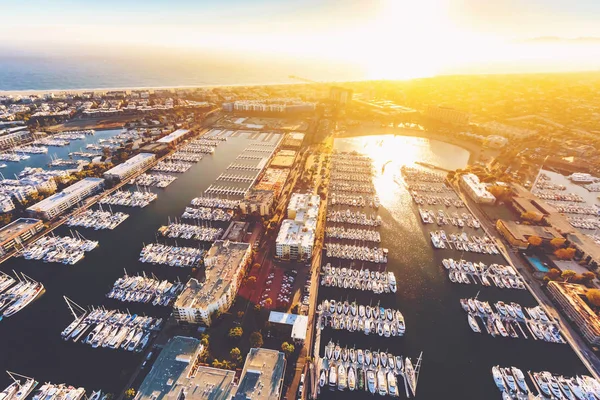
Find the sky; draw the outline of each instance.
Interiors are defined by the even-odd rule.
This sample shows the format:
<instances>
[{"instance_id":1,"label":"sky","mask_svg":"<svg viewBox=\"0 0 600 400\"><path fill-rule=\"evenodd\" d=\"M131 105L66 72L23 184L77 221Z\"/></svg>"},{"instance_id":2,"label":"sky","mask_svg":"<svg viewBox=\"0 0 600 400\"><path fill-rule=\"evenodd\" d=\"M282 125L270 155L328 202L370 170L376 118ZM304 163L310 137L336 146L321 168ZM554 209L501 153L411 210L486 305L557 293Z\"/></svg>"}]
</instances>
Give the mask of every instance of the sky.
<instances>
[{"instance_id":1,"label":"sky","mask_svg":"<svg viewBox=\"0 0 600 400\"><path fill-rule=\"evenodd\" d=\"M110 0L96 1L52 0L29 0L25 1L3 1L0 28L0 45L33 52L63 51L94 52L109 48L130 52L193 51L210 51L216 54L245 54L255 57L277 57L307 61L347 63L366 69L369 78L407 78L453 72L533 70L572 69L600 69L600 0L270 0ZM597 38L583 41L578 38ZM540 37L553 39L533 40Z\"/></svg>"}]
</instances>

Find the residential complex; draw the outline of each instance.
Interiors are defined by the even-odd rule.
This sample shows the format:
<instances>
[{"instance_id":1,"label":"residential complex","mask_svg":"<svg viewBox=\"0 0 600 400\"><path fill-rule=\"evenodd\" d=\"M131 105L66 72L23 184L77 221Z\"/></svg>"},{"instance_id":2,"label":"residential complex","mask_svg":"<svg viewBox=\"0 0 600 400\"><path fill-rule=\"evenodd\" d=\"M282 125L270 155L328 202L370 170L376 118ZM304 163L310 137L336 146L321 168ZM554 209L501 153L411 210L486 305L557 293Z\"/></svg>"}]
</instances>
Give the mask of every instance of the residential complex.
<instances>
[{"instance_id":1,"label":"residential complex","mask_svg":"<svg viewBox=\"0 0 600 400\"><path fill-rule=\"evenodd\" d=\"M291 132L287 134L286 135L282 143L283 148L284 147L293 148L299 148L302 144L304 140L305 135L304 133L296 132Z\"/></svg>"},{"instance_id":2,"label":"residential complex","mask_svg":"<svg viewBox=\"0 0 600 400\"><path fill-rule=\"evenodd\" d=\"M17 245L19 245L43 229L43 224L41 220L28 218L20 218L1 228L0 229L0 256L3 256Z\"/></svg>"},{"instance_id":3,"label":"residential complex","mask_svg":"<svg viewBox=\"0 0 600 400\"><path fill-rule=\"evenodd\" d=\"M135 400L160 400L164 399L181 400L229 400L233 399L246 400L276 400L281 397L286 363L284 354L278 351L260 348L251 348L247 356L238 384L235 371L209 367L200 364L199 357L204 349L199 340L191 337L175 336L164 347L136 394Z\"/></svg>"},{"instance_id":4,"label":"residential complex","mask_svg":"<svg viewBox=\"0 0 600 400\"><path fill-rule=\"evenodd\" d=\"M239 206L242 213L246 215L256 213L262 216L271 216L275 194L273 190L262 190L250 189L241 201Z\"/></svg>"},{"instance_id":5,"label":"residential complex","mask_svg":"<svg viewBox=\"0 0 600 400\"><path fill-rule=\"evenodd\" d=\"M259 182L254 186L254 189L259 190L270 190L274 192L276 198L278 198L281 193L290 172L290 169L267 168Z\"/></svg>"},{"instance_id":6,"label":"residential complex","mask_svg":"<svg viewBox=\"0 0 600 400\"><path fill-rule=\"evenodd\" d=\"M271 162L270 166L273 167L286 168L290 168L293 164L296 157L296 151L290 150L281 150L276 153Z\"/></svg>"},{"instance_id":7,"label":"residential complex","mask_svg":"<svg viewBox=\"0 0 600 400\"><path fill-rule=\"evenodd\" d=\"M162 138L156 141L159 143L165 143L167 144L172 143L176 143L178 142L190 132L188 129L179 129Z\"/></svg>"},{"instance_id":8,"label":"residential complex","mask_svg":"<svg viewBox=\"0 0 600 400\"><path fill-rule=\"evenodd\" d=\"M475 202L480 203L491 204L495 202L495 198L487 189L486 185L480 182L478 177L474 174L469 173L461 176L460 181L461 186L467 193Z\"/></svg>"},{"instance_id":9,"label":"residential complex","mask_svg":"<svg viewBox=\"0 0 600 400\"><path fill-rule=\"evenodd\" d=\"M289 219L285 219L282 223L280 230L276 239L276 256L281 259L288 260L309 260L312 256L318 215L320 202L320 197L316 195L294 193L291 197L287 211Z\"/></svg>"},{"instance_id":10,"label":"residential complex","mask_svg":"<svg viewBox=\"0 0 600 400\"><path fill-rule=\"evenodd\" d=\"M51 219L68 209L87 197L100 191L104 185L104 179L100 178L85 178L64 189L64 190L49 197L35 204L27 209L28 213L42 219L47 220Z\"/></svg>"},{"instance_id":11,"label":"residential complex","mask_svg":"<svg viewBox=\"0 0 600 400\"><path fill-rule=\"evenodd\" d=\"M219 240L213 244L204 257L205 271L205 279L202 283L193 278L189 280L184 290L177 299L174 306L174 314L177 321L185 323L211 325L211 314L217 311L226 312L232 304L239 289L246 265L250 262L251 246L247 243L234 242Z\"/></svg>"},{"instance_id":12,"label":"residential complex","mask_svg":"<svg viewBox=\"0 0 600 400\"><path fill-rule=\"evenodd\" d=\"M107 179L123 180L142 170L150 165L155 159L155 155L150 153L140 153L135 156L116 166L110 169L104 173L104 177Z\"/></svg>"},{"instance_id":13,"label":"residential complex","mask_svg":"<svg viewBox=\"0 0 600 400\"><path fill-rule=\"evenodd\" d=\"M304 102L298 99L290 98L283 98L281 99L271 99L267 101L263 100L241 100L233 102L233 110L239 112L260 112L283 113L308 112L315 110L317 104L310 102ZM226 110L231 106L224 106Z\"/></svg>"},{"instance_id":14,"label":"residential complex","mask_svg":"<svg viewBox=\"0 0 600 400\"><path fill-rule=\"evenodd\" d=\"M585 299L588 288L582 285L551 281L547 286L549 292L565 314L577 327L588 342L593 345L600 345L600 320L597 314L588 304Z\"/></svg>"},{"instance_id":15,"label":"residential complex","mask_svg":"<svg viewBox=\"0 0 600 400\"><path fill-rule=\"evenodd\" d=\"M458 125L468 125L470 117L468 113L463 111L457 110L453 108L440 106L428 106L425 113L427 117L443 122Z\"/></svg>"},{"instance_id":16,"label":"residential complex","mask_svg":"<svg viewBox=\"0 0 600 400\"><path fill-rule=\"evenodd\" d=\"M528 238L532 236L540 237L542 240L548 242L555 238L562 238L559 232L555 229L551 227L530 225L517 224L517 222L498 219L496 223L496 227L498 230L511 245L525 250L529 245Z\"/></svg>"}]
</instances>

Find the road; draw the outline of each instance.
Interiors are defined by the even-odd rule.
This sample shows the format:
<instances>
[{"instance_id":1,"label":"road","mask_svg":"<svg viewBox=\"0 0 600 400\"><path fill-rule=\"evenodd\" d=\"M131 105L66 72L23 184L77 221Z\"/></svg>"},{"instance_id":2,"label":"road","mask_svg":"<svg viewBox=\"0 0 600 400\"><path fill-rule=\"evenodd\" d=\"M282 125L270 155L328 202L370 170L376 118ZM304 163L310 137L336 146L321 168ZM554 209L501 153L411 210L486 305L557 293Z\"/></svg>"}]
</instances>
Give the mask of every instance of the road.
<instances>
[{"instance_id":1,"label":"road","mask_svg":"<svg viewBox=\"0 0 600 400\"><path fill-rule=\"evenodd\" d=\"M592 352L587 343L572 327L567 319L560 313L556 309L555 305L546 294L540 284L531 274L528 268L518 254L518 251L509 247L508 251L503 240L499 239L495 233L495 225L470 199L466 198L460 190L455 186L454 188L457 192L471 213L477 217L487 235L495 240L496 244L506 261L523 275L525 284L529 291L536 299L540 305L544 308L546 313L553 316L559 323L561 327L561 332L572 348L596 380L600 378L600 360L596 354Z\"/></svg>"}]
</instances>

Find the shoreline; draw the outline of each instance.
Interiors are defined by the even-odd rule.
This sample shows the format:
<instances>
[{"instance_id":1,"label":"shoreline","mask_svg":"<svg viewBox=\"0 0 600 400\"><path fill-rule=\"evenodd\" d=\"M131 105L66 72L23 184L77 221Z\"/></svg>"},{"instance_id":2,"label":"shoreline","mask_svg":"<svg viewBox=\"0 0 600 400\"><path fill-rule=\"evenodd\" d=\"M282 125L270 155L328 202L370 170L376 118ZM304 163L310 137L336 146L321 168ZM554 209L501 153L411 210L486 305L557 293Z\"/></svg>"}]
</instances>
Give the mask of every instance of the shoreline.
<instances>
[{"instance_id":1,"label":"shoreline","mask_svg":"<svg viewBox=\"0 0 600 400\"><path fill-rule=\"evenodd\" d=\"M26 89L8 90L0 89L0 95L27 95L53 93L80 93L92 91L122 91L145 90L165 90L169 89L173 90L182 89L196 89L219 88L236 87L234 88L245 87L272 86L305 85L314 85L334 83L339 83L343 81L335 81L321 82L315 81L314 83L306 82L289 82L249 83L225 84L190 85L178 85L156 86L134 86L110 87L59 89ZM360 82L358 81L346 81L349 82Z\"/></svg>"}]
</instances>

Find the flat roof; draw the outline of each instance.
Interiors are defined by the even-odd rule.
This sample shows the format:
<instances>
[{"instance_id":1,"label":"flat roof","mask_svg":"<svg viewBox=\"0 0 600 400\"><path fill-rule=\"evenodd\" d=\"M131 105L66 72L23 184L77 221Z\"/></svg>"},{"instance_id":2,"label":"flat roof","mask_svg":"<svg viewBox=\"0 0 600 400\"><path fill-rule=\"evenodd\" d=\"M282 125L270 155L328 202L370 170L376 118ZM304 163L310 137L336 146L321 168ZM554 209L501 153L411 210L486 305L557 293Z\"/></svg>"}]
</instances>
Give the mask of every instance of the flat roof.
<instances>
[{"instance_id":1,"label":"flat roof","mask_svg":"<svg viewBox=\"0 0 600 400\"><path fill-rule=\"evenodd\" d=\"M246 252L251 246L247 243L234 242L219 240L217 239L205 255L205 265L207 259L215 259L205 270L205 282L199 282L195 279L191 278L183 291L178 297L174 305L175 307L184 308L204 308L213 303L225 293L240 268L240 264Z\"/></svg>"},{"instance_id":2,"label":"flat roof","mask_svg":"<svg viewBox=\"0 0 600 400\"><path fill-rule=\"evenodd\" d=\"M554 238L562 238L562 235L558 231L551 227L530 225L517 224L515 221L499 220L511 234L511 235L520 240L527 241L527 236L538 236L543 239L550 240Z\"/></svg>"},{"instance_id":3,"label":"flat roof","mask_svg":"<svg viewBox=\"0 0 600 400\"><path fill-rule=\"evenodd\" d=\"M282 389L285 366L285 357L283 353L275 350L260 348L251 348L246 359L240 380L234 399L247 400L253 399L270 400L279 400Z\"/></svg>"},{"instance_id":4,"label":"flat roof","mask_svg":"<svg viewBox=\"0 0 600 400\"><path fill-rule=\"evenodd\" d=\"M192 337L174 336L163 349L139 389L135 399L142 400L180 399L182 394L188 399L199 400L224 400L229 399L234 388L234 381L235 373L232 371L200 366L196 364L198 354L203 350L199 340Z\"/></svg>"},{"instance_id":5,"label":"flat roof","mask_svg":"<svg viewBox=\"0 0 600 400\"><path fill-rule=\"evenodd\" d=\"M162 143L169 143L185 135L190 132L188 129L179 129L158 140L155 142Z\"/></svg>"},{"instance_id":6,"label":"flat roof","mask_svg":"<svg viewBox=\"0 0 600 400\"><path fill-rule=\"evenodd\" d=\"M108 175L116 175L121 176L122 174L127 172L133 168L137 167L139 164L144 162L155 157L155 155L151 153L140 153L135 156L116 166L110 169L103 174Z\"/></svg>"},{"instance_id":7,"label":"flat roof","mask_svg":"<svg viewBox=\"0 0 600 400\"><path fill-rule=\"evenodd\" d=\"M91 189L104 182L104 179L100 178L85 178L64 189L60 192L53 195L29 207L28 210L36 212L41 212L46 211L67 200L73 197L79 196L82 191Z\"/></svg>"},{"instance_id":8,"label":"flat roof","mask_svg":"<svg viewBox=\"0 0 600 400\"><path fill-rule=\"evenodd\" d=\"M42 222L38 219L28 218L20 218L16 220L1 228L0 229L0 244L5 242L15 237L20 235L21 233L30 229L37 224Z\"/></svg>"},{"instance_id":9,"label":"flat roof","mask_svg":"<svg viewBox=\"0 0 600 400\"><path fill-rule=\"evenodd\" d=\"M291 337L294 339L305 340L307 332L308 326L308 317L304 315L291 314L274 311L271 311L269 318L269 322L274 323L278 323L292 326L292 330Z\"/></svg>"},{"instance_id":10,"label":"flat roof","mask_svg":"<svg viewBox=\"0 0 600 400\"><path fill-rule=\"evenodd\" d=\"M583 285L552 281L547 285L556 287L560 293L573 309L575 311L584 319L587 326L593 331L595 335L600 336L600 319L596 313L583 298L589 289Z\"/></svg>"}]
</instances>

